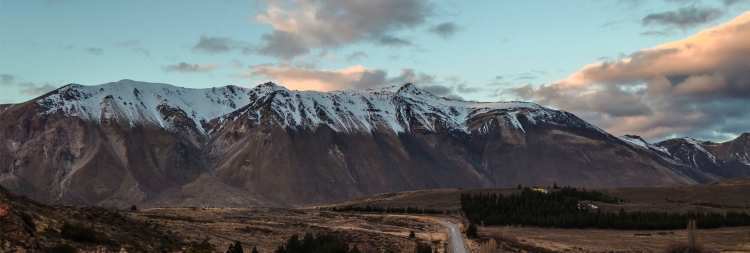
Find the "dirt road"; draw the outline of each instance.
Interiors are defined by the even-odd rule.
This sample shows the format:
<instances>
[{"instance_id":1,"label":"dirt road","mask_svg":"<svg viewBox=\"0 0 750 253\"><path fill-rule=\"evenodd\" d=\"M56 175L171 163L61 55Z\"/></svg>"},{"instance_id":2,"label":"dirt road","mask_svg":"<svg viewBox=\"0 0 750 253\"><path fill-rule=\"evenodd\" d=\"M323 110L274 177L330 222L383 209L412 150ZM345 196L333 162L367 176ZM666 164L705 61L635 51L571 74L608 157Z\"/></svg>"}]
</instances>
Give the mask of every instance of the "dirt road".
<instances>
[{"instance_id":1,"label":"dirt road","mask_svg":"<svg viewBox=\"0 0 750 253\"><path fill-rule=\"evenodd\" d=\"M452 223L444 221L439 221L437 222L446 227L450 230L449 237L450 235L450 242L452 253L467 253L467 247L463 239L462 235L460 231L456 225Z\"/></svg>"}]
</instances>

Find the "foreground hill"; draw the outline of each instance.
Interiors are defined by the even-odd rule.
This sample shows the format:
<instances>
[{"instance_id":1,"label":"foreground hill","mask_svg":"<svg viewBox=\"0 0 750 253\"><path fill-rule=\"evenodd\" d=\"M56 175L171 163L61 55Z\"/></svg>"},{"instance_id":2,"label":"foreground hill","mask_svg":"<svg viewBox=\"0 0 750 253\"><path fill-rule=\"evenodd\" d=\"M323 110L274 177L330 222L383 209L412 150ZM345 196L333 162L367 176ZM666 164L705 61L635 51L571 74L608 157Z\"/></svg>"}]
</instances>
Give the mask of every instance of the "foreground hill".
<instances>
[{"instance_id":1,"label":"foreground hill","mask_svg":"<svg viewBox=\"0 0 750 253\"><path fill-rule=\"evenodd\" d=\"M437 97L412 85L362 91L336 91L332 92L294 91L269 83L249 89L232 86L208 89L187 89L169 85L122 80L96 86L68 85L26 103L0 106L0 184L15 192L49 203L88 204L124 207L136 204L147 206L290 206L328 203L380 193L435 188L477 188L558 184L592 187L646 186L702 183L742 174L716 173L691 166L621 140L569 113L523 102L480 103Z\"/></svg>"}]
</instances>

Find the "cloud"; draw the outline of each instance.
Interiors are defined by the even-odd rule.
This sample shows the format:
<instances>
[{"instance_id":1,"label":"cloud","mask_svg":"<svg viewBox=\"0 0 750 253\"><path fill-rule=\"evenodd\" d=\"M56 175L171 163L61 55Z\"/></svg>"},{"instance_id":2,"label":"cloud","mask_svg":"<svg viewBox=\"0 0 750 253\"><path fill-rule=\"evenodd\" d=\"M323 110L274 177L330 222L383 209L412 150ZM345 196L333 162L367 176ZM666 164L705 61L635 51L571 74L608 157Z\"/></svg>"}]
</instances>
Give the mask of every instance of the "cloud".
<instances>
[{"instance_id":1,"label":"cloud","mask_svg":"<svg viewBox=\"0 0 750 253\"><path fill-rule=\"evenodd\" d=\"M367 55L365 52L361 51L358 51L353 53L345 56L346 60L350 62L352 61L359 60L359 59L367 57Z\"/></svg>"},{"instance_id":2,"label":"cloud","mask_svg":"<svg viewBox=\"0 0 750 253\"><path fill-rule=\"evenodd\" d=\"M236 68L242 68L244 66L243 63L238 60L232 60L230 63L230 65Z\"/></svg>"},{"instance_id":3,"label":"cloud","mask_svg":"<svg viewBox=\"0 0 750 253\"><path fill-rule=\"evenodd\" d=\"M13 75L4 74L0 75L0 85L4 85L5 86L14 84L16 77Z\"/></svg>"},{"instance_id":4,"label":"cloud","mask_svg":"<svg viewBox=\"0 0 750 253\"><path fill-rule=\"evenodd\" d=\"M470 87L466 84L468 83L462 83L457 86L457 91L461 93L476 93L482 91L482 89L477 87Z\"/></svg>"},{"instance_id":5,"label":"cloud","mask_svg":"<svg viewBox=\"0 0 750 253\"><path fill-rule=\"evenodd\" d=\"M446 22L432 27L427 31L442 37L446 39L451 37L455 35L457 32L461 30L461 26L460 28L456 23L452 22Z\"/></svg>"},{"instance_id":6,"label":"cloud","mask_svg":"<svg viewBox=\"0 0 750 253\"><path fill-rule=\"evenodd\" d=\"M750 125L750 79L750 43L746 43L750 35L750 12L746 12L726 23L702 31L685 39L638 51L623 59L590 64L573 73L566 79L534 88L530 85L518 86L505 91L519 97L533 100L541 104L570 111L616 135L629 134L639 134L650 139L659 139L675 135L684 136L732 136L748 130L729 127L741 124Z\"/></svg>"},{"instance_id":7,"label":"cloud","mask_svg":"<svg viewBox=\"0 0 750 253\"><path fill-rule=\"evenodd\" d=\"M450 87L445 86L441 85L419 85L418 87L434 95L439 96L447 96L452 95L453 91Z\"/></svg>"},{"instance_id":8,"label":"cloud","mask_svg":"<svg viewBox=\"0 0 750 253\"><path fill-rule=\"evenodd\" d=\"M86 48L84 49L89 53L96 55L100 55L104 53L104 50L101 48L91 47Z\"/></svg>"},{"instance_id":9,"label":"cloud","mask_svg":"<svg viewBox=\"0 0 750 253\"><path fill-rule=\"evenodd\" d=\"M257 50L257 52L263 55L274 56L288 60L300 55L308 54L310 50L302 38L294 34L288 32L276 30L269 34L263 34L261 44Z\"/></svg>"},{"instance_id":10,"label":"cloud","mask_svg":"<svg viewBox=\"0 0 750 253\"><path fill-rule=\"evenodd\" d=\"M174 65L170 65L162 67L162 70L166 72L171 72L175 71L183 73L192 73L207 72L211 71L219 65L213 63L209 64L189 64L185 62L181 62Z\"/></svg>"},{"instance_id":11,"label":"cloud","mask_svg":"<svg viewBox=\"0 0 750 253\"><path fill-rule=\"evenodd\" d=\"M638 34L645 36L667 36L671 35L669 32L665 31L645 31Z\"/></svg>"},{"instance_id":12,"label":"cloud","mask_svg":"<svg viewBox=\"0 0 750 253\"><path fill-rule=\"evenodd\" d=\"M423 73L418 73L414 69L408 68L401 68L401 74L388 80L388 83L398 85L410 83L421 85L432 84L436 82L437 76Z\"/></svg>"},{"instance_id":13,"label":"cloud","mask_svg":"<svg viewBox=\"0 0 750 253\"><path fill-rule=\"evenodd\" d=\"M411 42L404 39L391 36L387 35L383 35L375 40L375 43L379 45L392 46L398 47L399 46L408 46L413 44Z\"/></svg>"},{"instance_id":14,"label":"cloud","mask_svg":"<svg viewBox=\"0 0 750 253\"><path fill-rule=\"evenodd\" d=\"M230 51L236 49L246 46L244 42L235 40L227 37L217 37L201 36L198 42L191 48L195 51L204 53L213 54L225 53Z\"/></svg>"},{"instance_id":15,"label":"cloud","mask_svg":"<svg viewBox=\"0 0 750 253\"><path fill-rule=\"evenodd\" d=\"M513 79L514 80L524 80L537 79L537 77L536 76L528 75L521 75L523 76L519 76Z\"/></svg>"},{"instance_id":16,"label":"cloud","mask_svg":"<svg viewBox=\"0 0 750 253\"><path fill-rule=\"evenodd\" d=\"M667 26L674 26L683 29L692 27L713 21L719 18L723 13L720 9L702 6L691 6L687 7L681 8L676 11L671 11L649 14L642 19L642 25L647 26L653 24Z\"/></svg>"},{"instance_id":17,"label":"cloud","mask_svg":"<svg viewBox=\"0 0 750 253\"><path fill-rule=\"evenodd\" d=\"M17 84L19 88L19 92L20 94L36 96L37 95L41 95L53 90L57 88L57 87L48 83L38 84L39 83L26 82L22 82Z\"/></svg>"},{"instance_id":18,"label":"cloud","mask_svg":"<svg viewBox=\"0 0 750 253\"><path fill-rule=\"evenodd\" d=\"M318 69L289 66L278 66L260 65L258 66L251 66L251 71L238 74L234 76L248 78L262 78L268 80L274 81L290 89L301 90L312 90L325 91L351 89L363 89L384 86L387 82L387 73L383 70L372 68L368 68L361 65L357 65L335 70Z\"/></svg>"},{"instance_id":19,"label":"cloud","mask_svg":"<svg viewBox=\"0 0 750 253\"><path fill-rule=\"evenodd\" d=\"M309 52L311 48L319 48L324 49L337 48L364 41L368 41L378 45L395 46L411 45L408 41L396 35L400 31L412 29L424 24L427 18L433 15L433 6L426 0L393 0L371 1L319 0L266 0L267 8L254 18L259 22L271 25L275 31L262 36L259 53L289 59ZM277 47L276 42L285 44Z\"/></svg>"},{"instance_id":20,"label":"cloud","mask_svg":"<svg viewBox=\"0 0 750 253\"><path fill-rule=\"evenodd\" d=\"M403 68L398 76L389 76L386 70L365 67L361 65L356 65L345 68L333 70L308 68L291 66L277 66L265 64L250 67L251 71L238 74L234 77L258 79L264 81L274 81L290 89L299 90L311 90L326 91L337 90L379 88L394 85L402 85L406 83L412 83L434 95L459 98L453 93L454 89L447 84L450 80L443 80L439 82L437 76L418 72L413 69Z\"/></svg>"},{"instance_id":21,"label":"cloud","mask_svg":"<svg viewBox=\"0 0 750 253\"><path fill-rule=\"evenodd\" d=\"M122 42L116 44L117 47L128 49L134 51L134 52L142 54L147 57L150 57L150 51L140 46L140 41L138 40L131 40Z\"/></svg>"},{"instance_id":22,"label":"cloud","mask_svg":"<svg viewBox=\"0 0 750 253\"><path fill-rule=\"evenodd\" d=\"M41 95L57 88L57 86L47 83L40 84L40 83L27 82L23 81L18 83L18 78L16 75L4 74L0 74L0 87L13 87L15 86L18 90L18 94L23 95L33 95L31 96Z\"/></svg>"},{"instance_id":23,"label":"cloud","mask_svg":"<svg viewBox=\"0 0 750 253\"><path fill-rule=\"evenodd\" d=\"M750 1L746 0L722 0L723 5L727 7L733 6L733 5L741 3L745 3L750 2Z\"/></svg>"}]
</instances>

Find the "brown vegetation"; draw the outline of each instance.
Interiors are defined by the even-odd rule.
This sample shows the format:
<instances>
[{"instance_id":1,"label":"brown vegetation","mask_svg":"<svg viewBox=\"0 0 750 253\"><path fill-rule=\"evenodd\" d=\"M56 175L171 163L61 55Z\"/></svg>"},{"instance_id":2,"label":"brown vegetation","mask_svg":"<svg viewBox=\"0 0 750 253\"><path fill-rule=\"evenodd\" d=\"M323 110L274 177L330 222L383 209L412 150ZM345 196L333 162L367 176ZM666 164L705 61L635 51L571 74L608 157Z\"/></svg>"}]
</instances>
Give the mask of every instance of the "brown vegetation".
<instances>
[{"instance_id":1,"label":"brown vegetation","mask_svg":"<svg viewBox=\"0 0 750 253\"><path fill-rule=\"evenodd\" d=\"M697 239L697 226L695 220L691 220L688 224L686 231L687 237L685 241L674 241L667 245L664 251L667 253L715 253L719 251L706 247L699 243Z\"/></svg>"}]
</instances>

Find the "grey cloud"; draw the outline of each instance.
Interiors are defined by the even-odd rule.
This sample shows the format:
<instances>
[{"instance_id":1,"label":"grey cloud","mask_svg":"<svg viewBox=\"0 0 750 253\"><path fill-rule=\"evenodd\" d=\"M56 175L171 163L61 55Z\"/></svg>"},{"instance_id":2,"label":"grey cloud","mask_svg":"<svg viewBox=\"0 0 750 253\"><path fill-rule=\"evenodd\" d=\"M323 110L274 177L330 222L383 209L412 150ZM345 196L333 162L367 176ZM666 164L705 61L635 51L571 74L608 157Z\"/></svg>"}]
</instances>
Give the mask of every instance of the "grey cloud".
<instances>
[{"instance_id":1,"label":"grey cloud","mask_svg":"<svg viewBox=\"0 0 750 253\"><path fill-rule=\"evenodd\" d=\"M483 89L476 87L470 87L465 83L460 83L456 88L458 92L463 93L474 93L479 92Z\"/></svg>"},{"instance_id":2,"label":"grey cloud","mask_svg":"<svg viewBox=\"0 0 750 253\"><path fill-rule=\"evenodd\" d=\"M401 85L407 83L411 83L423 85L435 83L436 75L430 75L423 73L418 73L413 69L408 68L404 68L399 76L393 78L387 79L389 84L397 85Z\"/></svg>"},{"instance_id":3,"label":"grey cloud","mask_svg":"<svg viewBox=\"0 0 750 253\"><path fill-rule=\"evenodd\" d=\"M365 52L361 51L356 51L358 52L355 52L346 56L346 60L350 62L352 61L359 60L359 59L367 57L367 55Z\"/></svg>"},{"instance_id":4,"label":"grey cloud","mask_svg":"<svg viewBox=\"0 0 750 253\"><path fill-rule=\"evenodd\" d=\"M217 37L201 36L198 43L193 46L192 49L199 52L212 54L223 53L228 52L236 48L241 47L243 43L232 39L227 37Z\"/></svg>"},{"instance_id":5,"label":"grey cloud","mask_svg":"<svg viewBox=\"0 0 750 253\"><path fill-rule=\"evenodd\" d=\"M671 33L664 31L645 31L638 34L645 36L667 36L671 35Z\"/></svg>"},{"instance_id":6,"label":"grey cloud","mask_svg":"<svg viewBox=\"0 0 750 253\"><path fill-rule=\"evenodd\" d=\"M428 31L444 38L449 38L453 36L462 29L462 28L455 23L453 22L447 22L431 27Z\"/></svg>"},{"instance_id":7,"label":"grey cloud","mask_svg":"<svg viewBox=\"0 0 750 253\"><path fill-rule=\"evenodd\" d=\"M649 14L642 19L642 25L645 26L653 24L678 27L683 29L707 23L718 19L723 13L720 9L703 6L691 6L687 7L681 8L676 11L671 11Z\"/></svg>"},{"instance_id":8,"label":"grey cloud","mask_svg":"<svg viewBox=\"0 0 750 253\"><path fill-rule=\"evenodd\" d=\"M147 57L150 57L150 51L140 46L140 41L138 40L131 40L122 42L116 44L116 46L134 51L134 52L142 54Z\"/></svg>"},{"instance_id":9,"label":"grey cloud","mask_svg":"<svg viewBox=\"0 0 750 253\"><path fill-rule=\"evenodd\" d=\"M0 76L0 85L13 85L15 81L16 77L13 75L3 74L1 75Z\"/></svg>"},{"instance_id":10,"label":"grey cloud","mask_svg":"<svg viewBox=\"0 0 750 253\"><path fill-rule=\"evenodd\" d=\"M365 89L370 88L379 87L386 83L387 75L385 71L377 69L377 70L364 71L361 76L359 80L355 80L353 83L353 88L360 89Z\"/></svg>"},{"instance_id":11,"label":"grey cloud","mask_svg":"<svg viewBox=\"0 0 750 253\"><path fill-rule=\"evenodd\" d=\"M438 85L419 85L418 87L434 95L439 96L447 96L452 95L453 90L450 88L446 86Z\"/></svg>"},{"instance_id":12,"label":"grey cloud","mask_svg":"<svg viewBox=\"0 0 750 253\"><path fill-rule=\"evenodd\" d=\"M750 1L746 0L722 0L723 5L728 7L737 4L742 3L746 3L750 2Z\"/></svg>"},{"instance_id":13,"label":"grey cloud","mask_svg":"<svg viewBox=\"0 0 750 253\"><path fill-rule=\"evenodd\" d=\"M295 37L287 36L283 39L294 38L292 44L295 51L288 53L283 53L278 50L267 49L265 52L271 51L275 53L269 55L283 57L287 59L308 52L310 48L338 48L351 44L366 41L385 46L398 46L411 45L411 42L395 36L396 32L415 28L425 23L427 18L434 14L433 7L427 0L394 0L372 1L320 0L278 1L269 0L265 2L268 6L267 10L255 18L260 22L271 25L275 29L273 33L264 35L261 39L264 44L263 48L271 47L266 41L277 41L275 37L284 36L277 33L283 32Z\"/></svg>"},{"instance_id":14,"label":"grey cloud","mask_svg":"<svg viewBox=\"0 0 750 253\"><path fill-rule=\"evenodd\" d=\"M443 96L450 99L459 100L464 100L464 101L466 100L462 97L458 95L454 94L450 94L450 95Z\"/></svg>"},{"instance_id":15,"label":"grey cloud","mask_svg":"<svg viewBox=\"0 0 750 253\"><path fill-rule=\"evenodd\" d=\"M57 88L57 87L48 83L40 84L28 82L21 82L23 83L18 83L19 89L20 87L19 92L21 94L32 95L41 95L53 90Z\"/></svg>"},{"instance_id":16,"label":"grey cloud","mask_svg":"<svg viewBox=\"0 0 750 253\"><path fill-rule=\"evenodd\" d=\"M213 63L204 65L200 64L189 64L185 62L181 62L174 65L169 65L162 67L162 70L166 72L172 72L174 71L184 73L192 73L207 72L211 71L219 65Z\"/></svg>"},{"instance_id":17,"label":"grey cloud","mask_svg":"<svg viewBox=\"0 0 750 253\"><path fill-rule=\"evenodd\" d=\"M385 35L383 35L375 40L375 43L379 45L392 46L408 46L413 44L409 41L399 38L391 36Z\"/></svg>"},{"instance_id":18,"label":"grey cloud","mask_svg":"<svg viewBox=\"0 0 750 253\"><path fill-rule=\"evenodd\" d=\"M101 48L91 47L89 47L85 49L87 52L95 55L100 55L104 53L104 50Z\"/></svg>"},{"instance_id":19,"label":"grey cloud","mask_svg":"<svg viewBox=\"0 0 750 253\"><path fill-rule=\"evenodd\" d=\"M535 76L527 75L524 75L514 78L514 80L526 80L537 79L537 77Z\"/></svg>"},{"instance_id":20,"label":"grey cloud","mask_svg":"<svg viewBox=\"0 0 750 253\"><path fill-rule=\"evenodd\" d=\"M19 94L32 95L40 95L48 92L55 89L57 87L47 82L43 83L39 83L27 82L24 81L18 82L18 77L15 75L6 74L2 74L0 77L0 86L10 87L11 86L17 86Z\"/></svg>"},{"instance_id":21,"label":"grey cloud","mask_svg":"<svg viewBox=\"0 0 750 253\"><path fill-rule=\"evenodd\" d=\"M276 30L269 34L262 35L262 42L257 51L259 53L263 55L273 56L288 60L300 55L308 54L310 50L306 45L304 39L294 34Z\"/></svg>"}]
</instances>

